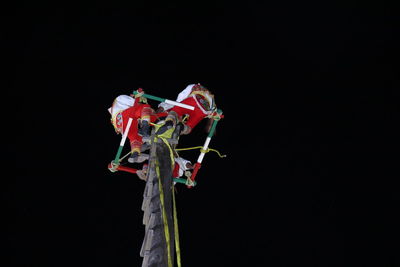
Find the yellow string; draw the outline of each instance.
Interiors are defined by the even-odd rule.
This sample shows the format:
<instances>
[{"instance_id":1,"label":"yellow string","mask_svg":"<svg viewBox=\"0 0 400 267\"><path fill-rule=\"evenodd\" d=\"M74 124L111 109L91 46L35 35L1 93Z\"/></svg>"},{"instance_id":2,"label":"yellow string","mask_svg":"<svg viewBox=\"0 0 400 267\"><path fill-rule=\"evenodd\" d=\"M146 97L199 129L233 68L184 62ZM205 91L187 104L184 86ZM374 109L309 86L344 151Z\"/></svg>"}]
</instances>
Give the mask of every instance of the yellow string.
<instances>
[{"instance_id":1,"label":"yellow string","mask_svg":"<svg viewBox=\"0 0 400 267\"><path fill-rule=\"evenodd\" d=\"M203 153L207 153L211 151L217 153L220 158L223 158L227 156L228 155L222 155L219 151L215 149L209 148L207 150L203 150L203 147L201 146L195 146L197 147L182 148L176 149L174 150L181 151L197 149L201 149L199 150Z\"/></svg>"},{"instance_id":2,"label":"yellow string","mask_svg":"<svg viewBox=\"0 0 400 267\"><path fill-rule=\"evenodd\" d=\"M119 163L120 162L125 158L132 153L131 151L129 152L121 158L119 159Z\"/></svg>"}]
</instances>

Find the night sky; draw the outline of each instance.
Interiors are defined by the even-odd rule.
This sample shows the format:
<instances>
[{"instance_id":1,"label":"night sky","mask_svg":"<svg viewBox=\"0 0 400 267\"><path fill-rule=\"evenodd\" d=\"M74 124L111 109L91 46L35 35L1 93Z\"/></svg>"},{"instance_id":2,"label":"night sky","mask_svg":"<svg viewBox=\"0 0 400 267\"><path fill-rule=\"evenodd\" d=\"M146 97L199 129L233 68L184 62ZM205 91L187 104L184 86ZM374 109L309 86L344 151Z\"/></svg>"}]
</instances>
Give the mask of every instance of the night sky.
<instances>
[{"instance_id":1,"label":"night sky","mask_svg":"<svg viewBox=\"0 0 400 267\"><path fill-rule=\"evenodd\" d=\"M115 134L107 110L117 95L130 93L140 87L150 94L174 100L188 84L200 82L214 93L217 105L225 114L210 145L228 156L222 160L214 153L207 154L197 177L198 185L192 190L178 184L177 199L183 266L400 266L398 221L399 203L399 87L399 19L393 7L382 2L378 4L344 1L275 1L268 3L232 2L165 1L161 4L149 1L132 1L128 4L100 1L75 4L69 2L45 4L33 1L3 10L5 64L7 69L3 85L3 126L3 156L6 160L2 199L6 206L7 227L3 228L4 266L141 266L139 253L144 233L141 207L144 182L135 175L121 172L112 173L106 168L118 149L120 136ZM207 136L202 122L191 135L181 137L180 147L201 146ZM200 151L181 152L183 157L195 162Z\"/></svg>"}]
</instances>

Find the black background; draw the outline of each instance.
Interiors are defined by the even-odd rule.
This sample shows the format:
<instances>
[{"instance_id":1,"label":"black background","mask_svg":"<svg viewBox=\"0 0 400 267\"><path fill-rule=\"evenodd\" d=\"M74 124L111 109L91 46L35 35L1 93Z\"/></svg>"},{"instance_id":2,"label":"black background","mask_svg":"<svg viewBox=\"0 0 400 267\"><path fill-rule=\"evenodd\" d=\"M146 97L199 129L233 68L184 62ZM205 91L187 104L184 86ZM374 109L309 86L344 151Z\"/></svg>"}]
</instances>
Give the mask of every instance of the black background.
<instances>
[{"instance_id":1,"label":"black background","mask_svg":"<svg viewBox=\"0 0 400 267\"><path fill-rule=\"evenodd\" d=\"M399 40L398 17L393 7L384 3L277 1L270 3L180 1L116 3L112 2L43 4L34 1L4 9L6 72L3 101L5 170L3 199L7 206L4 244L7 266L140 266L139 252L144 233L141 205L144 183L133 174L108 172L107 165L114 157L120 140L110 123L107 110L116 96L129 93L141 86L149 94L172 99L189 84L200 82L215 94L217 104L226 116L220 123L210 146L229 156L222 160L212 153L207 154L198 177L198 186L190 190L178 185L177 195L183 266L394 266L400 264L398 253L398 166ZM201 123L192 135L181 137L181 147L202 145L206 136ZM195 162L199 151L182 155Z\"/></svg>"}]
</instances>

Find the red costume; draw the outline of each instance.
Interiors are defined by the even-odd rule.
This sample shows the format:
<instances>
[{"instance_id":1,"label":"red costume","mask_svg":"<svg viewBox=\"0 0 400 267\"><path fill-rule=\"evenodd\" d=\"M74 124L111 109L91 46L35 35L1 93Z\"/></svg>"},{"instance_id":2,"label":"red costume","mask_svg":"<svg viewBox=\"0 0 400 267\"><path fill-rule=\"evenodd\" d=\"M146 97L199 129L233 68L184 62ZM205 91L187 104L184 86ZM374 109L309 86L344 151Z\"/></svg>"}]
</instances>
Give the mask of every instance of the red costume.
<instances>
[{"instance_id":1,"label":"red costume","mask_svg":"<svg viewBox=\"0 0 400 267\"><path fill-rule=\"evenodd\" d=\"M130 117L132 121L128 134L128 139L130 140L131 150L133 152L140 152L140 149L143 143L142 138L138 133L138 129L139 121L144 120L151 122L155 121L161 116L165 116L168 114L164 113L156 114L149 104L140 103L138 99L135 99L129 96L121 95L115 99L113 104L109 111L112 116L111 121L117 133L124 133Z\"/></svg>"},{"instance_id":2,"label":"red costume","mask_svg":"<svg viewBox=\"0 0 400 267\"><path fill-rule=\"evenodd\" d=\"M173 120L175 125L177 121L182 121L184 115L188 115L188 120L184 123L187 127L183 134L188 134L201 120L210 116L216 109L214 97L208 90L199 84L191 84L178 95L177 102L189 105L194 107L194 110L185 109L185 108L177 106L170 106L167 104L160 104L160 106L169 111L169 115L167 120Z\"/></svg>"}]
</instances>

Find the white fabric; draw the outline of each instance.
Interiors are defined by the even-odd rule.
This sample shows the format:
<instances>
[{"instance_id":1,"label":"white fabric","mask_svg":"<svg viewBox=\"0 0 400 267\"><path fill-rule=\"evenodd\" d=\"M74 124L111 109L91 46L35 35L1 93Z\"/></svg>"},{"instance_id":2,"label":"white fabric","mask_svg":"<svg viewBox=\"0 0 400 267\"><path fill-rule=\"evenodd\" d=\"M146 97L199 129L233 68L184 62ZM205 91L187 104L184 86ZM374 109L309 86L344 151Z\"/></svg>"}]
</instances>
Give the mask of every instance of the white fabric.
<instances>
[{"instance_id":1,"label":"white fabric","mask_svg":"<svg viewBox=\"0 0 400 267\"><path fill-rule=\"evenodd\" d=\"M189 96L192 91L193 86L195 86L195 84L189 84L184 90L179 93L177 97L176 102L181 102ZM161 107L165 110L168 110L175 106L174 105L168 104L164 102L163 102L159 104L159 107Z\"/></svg>"},{"instance_id":2,"label":"white fabric","mask_svg":"<svg viewBox=\"0 0 400 267\"><path fill-rule=\"evenodd\" d=\"M113 118L117 113L118 113L124 110L133 106L135 102L135 98L132 97L127 95L119 95L114 101L112 105L108 110L110 113Z\"/></svg>"},{"instance_id":3,"label":"white fabric","mask_svg":"<svg viewBox=\"0 0 400 267\"><path fill-rule=\"evenodd\" d=\"M183 158L179 157L177 157L176 159L175 157L175 162L178 163L179 167L179 172L178 174L180 178L188 168L186 166L187 163L190 163L191 165L191 162Z\"/></svg>"}]
</instances>

